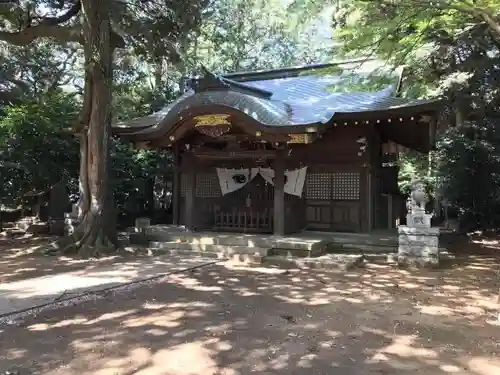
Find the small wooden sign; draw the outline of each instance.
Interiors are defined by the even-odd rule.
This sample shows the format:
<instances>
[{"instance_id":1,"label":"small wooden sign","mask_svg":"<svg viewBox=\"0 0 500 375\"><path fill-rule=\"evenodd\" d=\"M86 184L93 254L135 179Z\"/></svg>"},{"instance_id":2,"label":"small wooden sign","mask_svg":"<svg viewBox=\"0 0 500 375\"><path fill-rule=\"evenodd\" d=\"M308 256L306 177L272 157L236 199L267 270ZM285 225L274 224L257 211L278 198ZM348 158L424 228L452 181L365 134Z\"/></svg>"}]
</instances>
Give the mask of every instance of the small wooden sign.
<instances>
[{"instance_id":1,"label":"small wooden sign","mask_svg":"<svg viewBox=\"0 0 500 375\"><path fill-rule=\"evenodd\" d=\"M198 116L194 117L195 123L196 121L195 127L210 126L215 126L226 125L230 126L231 124L229 120L230 115L224 114L214 114L212 115L206 115Z\"/></svg>"}]
</instances>

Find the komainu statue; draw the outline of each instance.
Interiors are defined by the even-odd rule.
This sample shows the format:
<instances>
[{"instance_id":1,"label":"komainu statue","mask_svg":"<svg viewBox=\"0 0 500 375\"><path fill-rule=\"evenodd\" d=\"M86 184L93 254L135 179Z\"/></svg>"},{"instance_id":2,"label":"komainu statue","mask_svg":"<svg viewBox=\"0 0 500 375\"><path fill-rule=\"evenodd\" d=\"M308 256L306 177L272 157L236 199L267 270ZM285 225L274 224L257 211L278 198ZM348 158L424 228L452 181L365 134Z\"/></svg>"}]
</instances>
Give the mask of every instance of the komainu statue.
<instances>
[{"instance_id":1,"label":"komainu statue","mask_svg":"<svg viewBox=\"0 0 500 375\"><path fill-rule=\"evenodd\" d=\"M421 212L425 212L425 206L428 201L428 197L426 192L424 183L418 181L413 184L412 189L410 196L410 200L409 204L408 211L412 213Z\"/></svg>"}]
</instances>

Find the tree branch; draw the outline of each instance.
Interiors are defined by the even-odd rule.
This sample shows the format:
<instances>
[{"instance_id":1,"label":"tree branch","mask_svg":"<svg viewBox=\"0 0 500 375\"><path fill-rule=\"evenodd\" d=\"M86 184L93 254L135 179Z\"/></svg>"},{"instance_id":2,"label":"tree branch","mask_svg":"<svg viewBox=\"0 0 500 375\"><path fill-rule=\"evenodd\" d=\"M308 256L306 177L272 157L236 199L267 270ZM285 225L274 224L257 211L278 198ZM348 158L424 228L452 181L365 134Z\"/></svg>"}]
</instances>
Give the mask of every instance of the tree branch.
<instances>
[{"instance_id":1,"label":"tree branch","mask_svg":"<svg viewBox=\"0 0 500 375\"><path fill-rule=\"evenodd\" d=\"M78 15L81 9L81 1L77 0L71 7L68 11L61 15L57 17L45 17L40 20L38 24L39 25L45 25L50 26L59 25L68 21L75 16Z\"/></svg>"},{"instance_id":2,"label":"tree branch","mask_svg":"<svg viewBox=\"0 0 500 375\"><path fill-rule=\"evenodd\" d=\"M39 38L49 38L54 39L60 42L74 42L83 43L82 31L80 27L72 26L60 26L60 24L65 23L77 15L78 15L81 9L81 1L77 0L68 11L57 17L43 17L36 25L32 26L30 19L28 24L23 30L16 32L0 31L0 39L10 44L21 46L27 45Z\"/></svg>"},{"instance_id":3,"label":"tree branch","mask_svg":"<svg viewBox=\"0 0 500 375\"><path fill-rule=\"evenodd\" d=\"M67 22L80 13L81 9L81 0L77 0L68 11L57 17L47 17L41 18L37 24L33 26L29 25L19 32L0 31L0 40L13 45L22 46L28 45L36 39L41 38L48 38L53 39L59 42L76 42L82 45L84 44L83 34L81 26L61 26L61 24ZM111 42L114 48L123 48L125 44L124 38L112 31Z\"/></svg>"},{"instance_id":4,"label":"tree branch","mask_svg":"<svg viewBox=\"0 0 500 375\"><path fill-rule=\"evenodd\" d=\"M488 26L496 39L500 39L500 21L496 20L494 15L487 9L479 7L467 1L462 0L455 2L447 2L446 5L442 4L441 9L445 7L467 14L477 19L485 22Z\"/></svg>"},{"instance_id":5,"label":"tree branch","mask_svg":"<svg viewBox=\"0 0 500 375\"><path fill-rule=\"evenodd\" d=\"M483 7L479 7L472 2L465 0L439 0L435 1L425 0L411 0L411 7L415 6L426 9L432 9L433 7L437 10L441 11L452 10L471 16L479 21L483 21L489 28L492 35L495 39L500 40L500 21L496 16L492 14L491 10ZM392 2L387 0L381 0L380 4L392 5ZM361 0L364 1L373 1L371 0Z\"/></svg>"},{"instance_id":6,"label":"tree branch","mask_svg":"<svg viewBox=\"0 0 500 375\"><path fill-rule=\"evenodd\" d=\"M74 26L68 26L50 25L40 24L35 26L26 28L19 32L14 32L0 31L0 40L13 45L22 46L28 45L36 39L41 38L49 38L61 42L77 42L83 45L83 37L81 28Z\"/></svg>"}]
</instances>

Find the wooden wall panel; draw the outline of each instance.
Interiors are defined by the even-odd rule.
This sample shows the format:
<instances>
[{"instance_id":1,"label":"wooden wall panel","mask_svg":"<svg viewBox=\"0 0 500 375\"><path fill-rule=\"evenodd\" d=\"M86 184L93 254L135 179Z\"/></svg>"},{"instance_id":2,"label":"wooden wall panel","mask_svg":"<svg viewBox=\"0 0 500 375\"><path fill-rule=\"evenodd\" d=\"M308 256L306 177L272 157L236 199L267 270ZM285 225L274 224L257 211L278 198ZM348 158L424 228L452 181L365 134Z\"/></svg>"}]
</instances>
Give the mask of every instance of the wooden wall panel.
<instances>
[{"instance_id":1,"label":"wooden wall panel","mask_svg":"<svg viewBox=\"0 0 500 375\"><path fill-rule=\"evenodd\" d=\"M331 201L327 200L306 200L306 224L308 229L315 230L330 230L332 225L331 224Z\"/></svg>"},{"instance_id":2,"label":"wooden wall panel","mask_svg":"<svg viewBox=\"0 0 500 375\"><path fill-rule=\"evenodd\" d=\"M318 170L314 165L308 172L305 188L306 206L306 214L307 228L313 230L340 231L345 231L358 232L362 230L363 212L361 208L361 195L363 191L363 169L352 167L348 169L345 165L342 168L332 165L330 166L323 166Z\"/></svg>"}]
</instances>

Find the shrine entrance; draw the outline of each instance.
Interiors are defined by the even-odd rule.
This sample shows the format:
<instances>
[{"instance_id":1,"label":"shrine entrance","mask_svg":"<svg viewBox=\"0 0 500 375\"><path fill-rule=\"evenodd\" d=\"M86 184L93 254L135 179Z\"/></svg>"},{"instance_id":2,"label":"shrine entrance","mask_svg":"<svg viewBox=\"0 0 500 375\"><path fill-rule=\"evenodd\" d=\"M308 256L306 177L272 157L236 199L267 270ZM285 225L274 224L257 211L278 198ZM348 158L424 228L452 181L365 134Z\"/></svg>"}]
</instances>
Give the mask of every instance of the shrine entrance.
<instances>
[{"instance_id":1,"label":"shrine entrance","mask_svg":"<svg viewBox=\"0 0 500 375\"><path fill-rule=\"evenodd\" d=\"M248 233L273 233L273 207L274 189L273 185L267 182L261 175L257 175L242 188L233 192L227 194L222 197L219 209L214 210L214 230L233 231Z\"/></svg>"}]
</instances>

